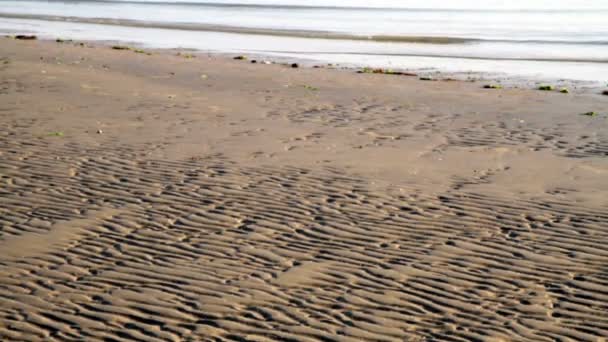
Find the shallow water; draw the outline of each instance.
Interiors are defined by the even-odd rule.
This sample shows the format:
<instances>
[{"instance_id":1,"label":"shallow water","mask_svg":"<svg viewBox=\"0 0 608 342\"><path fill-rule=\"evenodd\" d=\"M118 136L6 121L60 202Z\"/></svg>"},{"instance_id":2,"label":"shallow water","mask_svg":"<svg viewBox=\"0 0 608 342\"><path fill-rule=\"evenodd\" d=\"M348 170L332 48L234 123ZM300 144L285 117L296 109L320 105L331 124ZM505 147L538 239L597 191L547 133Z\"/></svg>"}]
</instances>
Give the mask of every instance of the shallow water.
<instances>
[{"instance_id":1,"label":"shallow water","mask_svg":"<svg viewBox=\"0 0 608 342\"><path fill-rule=\"evenodd\" d=\"M32 32L44 35L83 39L123 40L155 47L182 47L210 51L230 52L235 51L306 58L327 62L374 65L408 69L432 68L440 71L505 73L533 77L595 81L599 83L608 81L608 10L608 5L600 1L562 1L558 10L554 2L536 1L532 4L517 0L509 2L487 1L481 8L466 0L446 2L432 1L376 1L373 8L361 1L300 1L296 0L268 1L227 0L197 1L0 1L0 31Z\"/></svg>"}]
</instances>

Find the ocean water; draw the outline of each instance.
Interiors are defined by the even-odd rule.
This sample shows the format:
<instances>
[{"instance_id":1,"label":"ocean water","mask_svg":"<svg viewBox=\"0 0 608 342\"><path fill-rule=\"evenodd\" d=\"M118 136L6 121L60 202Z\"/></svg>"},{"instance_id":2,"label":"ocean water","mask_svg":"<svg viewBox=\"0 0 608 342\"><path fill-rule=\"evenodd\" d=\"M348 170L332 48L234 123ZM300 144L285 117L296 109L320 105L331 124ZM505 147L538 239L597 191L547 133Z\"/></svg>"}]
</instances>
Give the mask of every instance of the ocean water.
<instances>
[{"instance_id":1,"label":"ocean water","mask_svg":"<svg viewBox=\"0 0 608 342\"><path fill-rule=\"evenodd\" d=\"M50 37L96 40L124 41L150 47L189 48L204 51L250 53L350 65L386 67L401 69L468 73L484 73L542 79L564 79L588 81L602 84L608 83L608 0L513 0L509 1L487 0L482 2L467 0L377 0L373 1L351 0L175 0L150 0L14 1L0 0L0 33L28 32Z\"/></svg>"}]
</instances>

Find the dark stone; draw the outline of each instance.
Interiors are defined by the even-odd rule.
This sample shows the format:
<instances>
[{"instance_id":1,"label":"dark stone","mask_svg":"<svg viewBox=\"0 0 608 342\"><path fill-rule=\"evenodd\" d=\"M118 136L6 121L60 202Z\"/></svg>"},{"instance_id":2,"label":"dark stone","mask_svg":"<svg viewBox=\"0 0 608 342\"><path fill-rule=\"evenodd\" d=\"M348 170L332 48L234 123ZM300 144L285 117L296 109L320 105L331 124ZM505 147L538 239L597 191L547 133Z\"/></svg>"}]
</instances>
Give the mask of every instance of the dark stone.
<instances>
[{"instance_id":1,"label":"dark stone","mask_svg":"<svg viewBox=\"0 0 608 342\"><path fill-rule=\"evenodd\" d=\"M36 40L37 38L37 36L33 35L17 35L16 34L15 39L20 40Z\"/></svg>"},{"instance_id":2,"label":"dark stone","mask_svg":"<svg viewBox=\"0 0 608 342\"><path fill-rule=\"evenodd\" d=\"M299 68L299 64L298 63L294 63L290 65L292 66L290 67L295 68Z\"/></svg>"}]
</instances>

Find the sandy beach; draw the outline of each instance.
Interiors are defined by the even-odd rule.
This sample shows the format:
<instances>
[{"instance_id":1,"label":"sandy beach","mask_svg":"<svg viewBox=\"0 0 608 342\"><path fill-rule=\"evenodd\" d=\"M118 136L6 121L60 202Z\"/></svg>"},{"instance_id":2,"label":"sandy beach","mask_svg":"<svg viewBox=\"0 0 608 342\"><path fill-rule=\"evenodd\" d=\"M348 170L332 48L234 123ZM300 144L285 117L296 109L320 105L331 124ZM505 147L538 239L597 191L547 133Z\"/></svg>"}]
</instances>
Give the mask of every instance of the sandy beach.
<instances>
[{"instance_id":1,"label":"sandy beach","mask_svg":"<svg viewBox=\"0 0 608 342\"><path fill-rule=\"evenodd\" d=\"M85 43L0 39L0 336L1 341L583 341L605 342L608 328L608 96L525 89L483 89L484 83L452 81L422 81L417 77L357 73L353 70L298 68L277 64L267 65L225 57L164 50L141 53Z\"/></svg>"}]
</instances>

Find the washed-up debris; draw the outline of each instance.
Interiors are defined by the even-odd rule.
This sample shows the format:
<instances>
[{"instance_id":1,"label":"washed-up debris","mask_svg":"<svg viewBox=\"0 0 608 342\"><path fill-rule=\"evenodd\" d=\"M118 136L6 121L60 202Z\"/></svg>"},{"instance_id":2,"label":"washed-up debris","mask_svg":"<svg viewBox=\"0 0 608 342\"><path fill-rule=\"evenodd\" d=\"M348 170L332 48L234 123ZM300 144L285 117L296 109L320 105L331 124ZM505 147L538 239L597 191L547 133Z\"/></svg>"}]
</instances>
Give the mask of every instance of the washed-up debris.
<instances>
[{"instance_id":1,"label":"washed-up debris","mask_svg":"<svg viewBox=\"0 0 608 342\"><path fill-rule=\"evenodd\" d=\"M243 55L239 55L241 56L237 56L232 59L236 60L247 60L247 57Z\"/></svg>"},{"instance_id":2,"label":"washed-up debris","mask_svg":"<svg viewBox=\"0 0 608 342\"><path fill-rule=\"evenodd\" d=\"M608 96L608 90L604 90L602 93L602 95L604 95Z\"/></svg>"},{"instance_id":3,"label":"washed-up debris","mask_svg":"<svg viewBox=\"0 0 608 342\"><path fill-rule=\"evenodd\" d=\"M420 77L420 80L425 81L433 81L433 78L429 77Z\"/></svg>"},{"instance_id":4,"label":"washed-up debris","mask_svg":"<svg viewBox=\"0 0 608 342\"><path fill-rule=\"evenodd\" d=\"M59 137L63 137L64 135L64 133L59 131L57 132L52 132L48 134L48 136Z\"/></svg>"},{"instance_id":5,"label":"washed-up debris","mask_svg":"<svg viewBox=\"0 0 608 342\"><path fill-rule=\"evenodd\" d=\"M74 41L70 39L65 39L57 38L55 41L58 43L69 43Z\"/></svg>"},{"instance_id":6,"label":"washed-up debris","mask_svg":"<svg viewBox=\"0 0 608 342\"><path fill-rule=\"evenodd\" d=\"M299 64L297 63L292 63L291 66L293 68L299 68Z\"/></svg>"},{"instance_id":7,"label":"washed-up debris","mask_svg":"<svg viewBox=\"0 0 608 342\"><path fill-rule=\"evenodd\" d=\"M16 35L14 38L18 40L36 40L37 38L37 36L33 35Z\"/></svg>"},{"instance_id":8,"label":"washed-up debris","mask_svg":"<svg viewBox=\"0 0 608 342\"><path fill-rule=\"evenodd\" d=\"M550 85L543 85L539 86L538 90L545 91L553 91L554 89L554 87Z\"/></svg>"},{"instance_id":9,"label":"washed-up debris","mask_svg":"<svg viewBox=\"0 0 608 342\"><path fill-rule=\"evenodd\" d=\"M131 48L127 46L124 46L117 45L110 47L114 50L131 50Z\"/></svg>"},{"instance_id":10,"label":"washed-up debris","mask_svg":"<svg viewBox=\"0 0 608 342\"><path fill-rule=\"evenodd\" d=\"M257 62L257 60L251 60L252 65L253 64L256 64Z\"/></svg>"},{"instance_id":11,"label":"washed-up debris","mask_svg":"<svg viewBox=\"0 0 608 342\"><path fill-rule=\"evenodd\" d=\"M103 134L103 131L100 129L98 129L97 132L97 134Z\"/></svg>"},{"instance_id":12,"label":"washed-up debris","mask_svg":"<svg viewBox=\"0 0 608 342\"><path fill-rule=\"evenodd\" d=\"M594 117L598 115L598 113L596 112L590 111L592 112L589 112L581 114L582 115L592 117Z\"/></svg>"},{"instance_id":13,"label":"washed-up debris","mask_svg":"<svg viewBox=\"0 0 608 342\"><path fill-rule=\"evenodd\" d=\"M487 84L489 85L484 85L483 89L502 89L504 88L500 85L494 84Z\"/></svg>"},{"instance_id":14,"label":"washed-up debris","mask_svg":"<svg viewBox=\"0 0 608 342\"><path fill-rule=\"evenodd\" d=\"M568 88L561 88L560 91L560 93L566 94L570 93L570 92Z\"/></svg>"}]
</instances>

